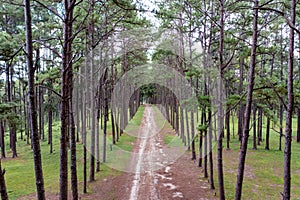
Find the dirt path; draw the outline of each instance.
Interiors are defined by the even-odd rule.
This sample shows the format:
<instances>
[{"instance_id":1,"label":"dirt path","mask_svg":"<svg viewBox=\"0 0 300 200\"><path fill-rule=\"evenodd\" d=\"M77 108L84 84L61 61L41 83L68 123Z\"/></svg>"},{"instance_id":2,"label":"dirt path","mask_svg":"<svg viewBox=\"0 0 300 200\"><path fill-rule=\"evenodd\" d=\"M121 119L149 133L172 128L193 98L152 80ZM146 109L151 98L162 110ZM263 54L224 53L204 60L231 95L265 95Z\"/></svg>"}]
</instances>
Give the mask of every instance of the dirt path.
<instances>
[{"instance_id":1,"label":"dirt path","mask_svg":"<svg viewBox=\"0 0 300 200\"><path fill-rule=\"evenodd\" d=\"M133 173L130 177L128 183L129 193L128 198L123 196L124 199L135 200L150 199L148 200L171 199L206 199L209 186L207 182L199 180L200 170L197 173L197 168L187 155L183 155L176 162L173 157L176 152L170 152L170 148L165 145L163 139L164 134L176 134L169 129L160 130L157 126L155 116L155 110L150 106L146 105L142 122L137 135L137 140L131 156L130 169ZM191 164L192 166L187 167L187 164ZM194 175L196 171L197 176Z\"/></svg>"},{"instance_id":2,"label":"dirt path","mask_svg":"<svg viewBox=\"0 0 300 200\"><path fill-rule=\"evenodd\" d=\"M154 115L154 111L152 107L146 105L145 109L142 124L138 132L137 138L137 145L135 145L135 149L132 153L132 157L130 162L130 166L131 170L134 169L133 174L133 178L129 200L136 200L144 198L147 199L155 200L159 199L156 187L157 187L157 179L155 171L160 168L167 164L160 161L167 155L163 152L162 145L162 141L161 136L157 134L159 131L156 124Z\"/></svg>"}]
</instances>

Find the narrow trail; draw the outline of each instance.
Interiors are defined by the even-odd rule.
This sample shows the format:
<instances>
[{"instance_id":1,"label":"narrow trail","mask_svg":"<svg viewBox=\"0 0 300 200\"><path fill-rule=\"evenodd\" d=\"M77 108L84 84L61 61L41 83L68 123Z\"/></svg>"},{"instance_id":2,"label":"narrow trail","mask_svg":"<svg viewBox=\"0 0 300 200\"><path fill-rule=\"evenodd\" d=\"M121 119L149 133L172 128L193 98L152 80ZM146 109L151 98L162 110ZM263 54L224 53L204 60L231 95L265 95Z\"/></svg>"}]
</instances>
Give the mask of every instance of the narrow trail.
<instances>
[{"instance_id":1,"label":"narrow trail","mask_svg":"<svg viewBox=\"0 0 300 200\"><path fill-rule=\"evenodd\" d=\"M185 185L187 176L181 173L185 171L186 169L179 167L174 164L177 152L173 149L167 146L164 142L164 134L175 134L175 132L169 128L161 130L164 127L158 127L156 122L157 110L153 107L146 104L141 126L138 131L136 143L134 149L131 154L130 167L133 174L128 182L130 190L129 200L138 200L147 199L151 200L170 199L191 199L184 196L184 193L181 189L180 185ZM190 180L187 179L188 186L190 186ZM190 176L194 176L192 172ZM180 177L176 174L181 174ZM196 185L197 181L195 181Z\"/></svg>"},{"instance_id":2,"label":"narrow trail","mask_svg":"<svg viewBox=\"0 0 300 200\"><path fill-rule=\"evenodd\" d=\"M147 105L145 108L142 124L139 130L137 137L138 137L137 142L139 147L137 152L133 152L130 164L131 169L134 169L134 175L130 195L130 200L136 200L144 198L154 200L159 200L158 194L156 188L156 184L157 180L154 172L157 167L153 166L157 164L155 156L157 154L158 148L157 148L160 143L160 138L157 134L159 130L157 128L154 117L154 112L152 107Z\"/></svg>"}]
</instances>

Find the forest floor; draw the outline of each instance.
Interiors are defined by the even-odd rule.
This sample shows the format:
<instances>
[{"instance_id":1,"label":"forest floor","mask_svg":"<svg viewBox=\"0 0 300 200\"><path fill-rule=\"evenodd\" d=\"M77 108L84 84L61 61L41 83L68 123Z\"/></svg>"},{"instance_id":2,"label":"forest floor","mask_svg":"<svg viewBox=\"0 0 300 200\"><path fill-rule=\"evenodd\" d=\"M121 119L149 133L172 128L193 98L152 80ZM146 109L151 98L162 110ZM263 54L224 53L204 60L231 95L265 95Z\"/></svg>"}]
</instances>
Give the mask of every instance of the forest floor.
<instances>
[{"instance_id":1,"label":"forest floor","mask_svg":"<svg viewBox=\"0 0 300 200\"><path fill-rule=\"evenodd\" d=\"M169 147L165 144L163 139L165 134L175 134L175 132L169 128L164 128L160 131L157 127L154 113L154 109L150 106L146 106L145 110L139 130L137 132L137 139L131 154L130 163L128 163L128 172L124 172L120 176L107 178L94 184L93 188L94 192L92 194L82 195L81 199L124 200L134 200L147 199L156 200L179 199L199 200L203 199L216 199L215 195L215 191L209 189L209 184L207 180L201 178L200 171L202 169L197 167L195 162L190 159L190 154L185 153L174 162L171 161L166 157L170 154L166 152Z\"/></svg>"},{"instance_id":2,"label":"forest floor","mask_svg":"<svg viewBox=\"0 0 300 200\"><path fill-rule=\"evenodd\" d=\"M218 189L211 190L208 179L203 177L203 169L197 166L198 159L195 161L191 160L191 151L185 151L176 159L168 159L179 153L170 151L172 145L169 141L175 138L179 138L169 124L165 122L164 118L156 106L141 106L136 116L129 123L136 125L136 128L128 128L126 134L122 135L114 149L121 148L129 152L128 157L121 160L120 165L125 166L122 171L110 167L106 164L101 164L101 171L96 174L96 181L88 184L88 194L82 194L82 168L78 166L79 190L80 199L107 200L136 200L157 199L161 200L176 199L199 200L218 198ZM264 141L256 151L252 149L252 138L250 138L245 171L243 190L243 199L255 200L276 199L282 199L281 194L283 183L283 151L278 151L278 135L272 132L270 143L271 150L265 150ZM36 198L33 171L32 154L29 146L20 144L19 159L3 159L3 167L7 170L6 177L8 191L11 199L31 200ZM59 131L60 127L59 123L53 127L57 133L54 154L47 153L48 147L47 141L42 143L45 180L46 199L58 199L59 187L59 162L59 138ZM224 148L223 152L224 172L224 179L226 195L226 199L234 199L236 176L239 154L239 142L236 136L237 124L236 122L230 144L230 151ZM293 150L292 159L292 199L300 200L300 146L294 141L292 146ZM216 146L213 150L214 160L214 180L216 188L218 188ZM78 163L82 166L82 146L78 143ZM199 155L198 148L198 142L196 139L197 155ZM72 195L70 191L69 200Z\"/></svg>"}]
</instances>

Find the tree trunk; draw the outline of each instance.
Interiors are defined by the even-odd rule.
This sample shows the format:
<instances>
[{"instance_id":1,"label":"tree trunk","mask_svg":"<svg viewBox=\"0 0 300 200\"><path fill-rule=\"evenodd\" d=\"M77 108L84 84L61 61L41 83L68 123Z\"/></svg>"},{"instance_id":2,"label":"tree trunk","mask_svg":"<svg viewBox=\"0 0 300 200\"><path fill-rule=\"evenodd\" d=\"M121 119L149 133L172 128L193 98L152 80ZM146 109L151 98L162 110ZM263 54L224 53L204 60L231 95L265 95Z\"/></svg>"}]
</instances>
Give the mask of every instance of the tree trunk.
<instances>
[{"instance_id":1,"label":"tree trunk","mask_svg":"<svg viewBox=\"0 0 300 200\"><path fill-rule=\"evenodd\" d=\"M213 163L212 146L212 126L211 121L212 123L212 116L211 116L212 114L210 110L208 113L208 121L209 125L208 130L208 144L209 156L209 160L210 176L210 189L215 189L214 180L214 170Z\"/></svg>"},{"instance_id":2,"label":"tree trunk","mask_svg":"<svg viewBox=\"0 0 300 200\"><path fill-rule=\"evenodd\" d=\"M227 135L226 139L226 142L227 150L231 149L230 148L230 116L229 105L227 105L227 109L225 117L226 131L226 137Z\"/></svg>"},{"instance_id":3,"label":"tree trunk","mask_svg":"<svg viewBox=\"0 0 300 200\"><path fill-rule=\"evenodd\" d=\"M53 119L52 104L52 100L51 102L52 96L52 91L50 90L48 90L48 99L49 99L48 103L50 106L50 108L48 108L48 143L50 146L50 155L53 151L52 132L52 123ZM52 82L50 79L50 87L52 87Z\"/></svg>"},{"instance_id":4,"label":"tree trunk","mask_svg":"<svg viewBox=\"0 0 300 200\"><path fill-rule=\"evenodd\" d=\"M5 132L3 124L3 122L4 121L0 120L0 137L1 153L1 158L5 158L6 157L5 154Z\"/></svg>"},{"instance_id":5,"label":"tree trunk","mask_svg":"<svg viewBox=\"0 0 300 200\"><path fill-rule=\"evenodd\" d=\"M266 138L265 149L268 150L269 150L269 143L270 129L270 119L268 116L267 118L266 133Z\"/></svg>"},{"instance_id":6,"label":"tree trunk","mask_svg":"<svg viewBox=\"0 0 300 200\"><path fill-rule=\"evenodd\" d=\"M282 143L283 129L283 105L281 102L280 107L279 116L280 120L279 118L280 122L280 126L279 131L280 129L279 144L279 151L283 150L282 149Z\"/></svg>"},{"instance_id":7,"label":"tree trunk","mask_svg":"<svg viewBox=\"0 0 300 200\"><path fill-rule=\"evenodd\" d=\"M192 139L191 143L192 153L192 160L196 160L196 156L195 141L195 134L194 119L194 113L195 112L191 111L191 135Z\"/></svg>"},{"instance_id":8,"label":"tree trunk","mask_svg":"<svg viewBox=\"0 0 300 200\"><path fill-rule=\"evenodd\" d=\"M300 103L298 103L297 114L297 141L299 144L300 140ZM300 70L300 67L299 68Z\"/></svg>"},{"instance_id":9,"label":"tree trunk","mask_svg":"<svg viewBox=\"0 0 300 200\"><path fill-rule=\"evenodd\" d=\"M103 91L104 105L104 119L103 136L103 163L107 162L106 161L106 140L107 130L108 114L108 104L107 83L107 76L108 70L106 67L105 70L103 77L104 85ZM127 115L127 112L126 113Z\"/></svg>"},{"instance_id":10,"label":"tree trunk","mask_svg":"<svg viewBox=\"0 0 300 200\"><path fill-rule=\"evenodd\" d=\"M257 43L258 33L258 9L254 9L253 11L254 15L253 26L252 43L251 52L250 65L248 79L248 84L247 95L245 113L244 117L244 121L243 136L240 150L240 154L238 170L237 177L236 187L235 200L240 200L242 195L242 187L244 175L245 162L246 158L247 148L249 135L250 121L251 112L252 98L253 91L254 85L255 74L256 58ZM259 4L258 0L255 0L254 3L253 8L257 8Z\"/></svg>"},{"instance_id":11,"label":"tree trunk","mask_svg":"<svg viewBox=\"0 0 300 200\"><path fill-rule=\"evenodd\" d=\"M44 118L42 106L43 104L43 88L39 86L36 89L38 97L37 95L36 99L37 97L38 116L39 128L39 133L40 139L44 140ZM40 60L40 50L38 47L36 50L36 58L35 67L38 73L40 73L41 69Z\"/></svg>"},{"instance_id":12,"label":"tree trunk","mask_svg":"<svg viewBox=\"0 0 300 200\"><path fill-rule=\"evenodd\" d=\"M51 109L49 109L48 114L48 143L50 146L50 154L53 153L53 146L52 137L53 139L52 134L52 122L53 118L52 114L53 114Z\"/></svg>"},{"instance_id":13,"label":"tree trunk","mask_svg":"<svg viewBox=\"0 0 300 200\"><path fill-rule=\"evenodd\" d=\"M30 121L30 129L32 140L33 153L35 174L36 181L37 195L38 200L44 200L45 198L44 181L43 177L42 164L40 147L38 131L37 122L37 113L35 101L35 87L34 78L35 70L33 64L33 55L32 38L31 17L30 4L30 0L24 0L24 10L26 29L26 53L28 72L28 83L29 103L30 109L29 113Z\"/></svg>"},{"instance_id":14,"label":"tree trunk","mask_svg":"<svg viewBox=\"0 0 300 200\"><path fill-rule=\"evenodd\" d=\"M86 88L87 81L86 78L83 83L84 84L83 89L82 106L82 126L81 124L82 132L83 152L83 193L87 193L87 149L86 144L87 146L86 139L86 93L87 89ZM87 67L87 63L85 66L85 79L87 76L86 75Z\"/></svg>"},{"instance_id":15,"label":"tree trunk","mask_svg":"<svg viewBox=\"0 0 300 200\"><path fill-rule=\"evenodd\" d=\"M5 169L2 170L1 162L1 158L0 160L0 185L1 199L4 200L8 200L8 197L6 187L5 179L4 177L5 173Z\"/></svg>"},{"instance_id":16,"label":"tree trunk","mask_svg":"<svg viewBox=\"0 0 300 200\"><path fill-rule=\"evenodd\" d=\"M187 139L188 147L188 152L190 149L191 144L190 141L190 133L189 124L188 117L188 113L187 109L185 109L186 127L187 133L186 131L187 135ZM166 110L167 112L168 114L168 110Z\"/></svg>"},{"instance_id":17,"label":"tree trunk","mask_svg":"<svg viewBox=\"0 0 300 200\"><path fill-rule=\"evenodd\" d=\"M219 195L219 199L221 200L225 200L224 176L223 173L223 151L222 138L224 134L224 130L223 109L223 89L222 85L223 73L223 58L224 38L224 15L225 11L224 8L225 0L220 0L220 26L219 51L219 59L218 90L218 98L217 96L218 102L218 138L217 136L218 142L218 157L217 155L218 164L217 169L218 167L218 175Z\"/></svg>"},{"instance_id":18,"label":"tree trunk","mask_svg":"<svg viewBox=\"0 0 300 200\"><path fill-rule=\"evenodd\" d=\"M297 119L297 141L299 144L300 140L300 103L298 103L297 116L298 116ZM299 78L298 78L300 81L300 50L298 56L298 74ZM299 44L298 44L300 47L300 33L299 36ZM298 92L300 92L300 86L298 89ZM299 29L300 31L300 26Z\"/></svg>"},{"instance_id":19,"label":"tree trunk","mask_svg":"<svg viewBox=\"0 0 300 200\"><path fill-rule=\"evenodd\" d=\"M257 137L258 135L257 144L260 145L260 143L262 140L262 129L263 119L262 108L259 108L258 111L258 126L257 131L258 129Z\"/></svg>"},{"instance_id":20,"label":"tree trunk","mask_svg":"<svg viewBox=\"0 0 300 200\"><path fill-rule=\"evenodd\" d=\"M94 41L94 23L93 14L92 17L90 24L89 31L91 35L90 42L90 81L89 87L90 91L90 95L91 107L90 106L91 112L90 110L91 116L91 121L90 140L90 170L89 181L91 182L95 181L95 138L96 140L95 133L96 114L95 111L95 95L94 90L95 86L94 71L94 47L93 49ZM92 0L91 3L91 12L94 12L94 0Z\"/></svg>"},{"instance_id":21,"label":"tree trunk","mask_svg":"<svg viewBox=\"0 0 300 200\"><path fill-rule=\"evenodd\" d=\"M72 69L72 61L73 57L72 52L72 46L73 36L72 32L73 20L73 12L75 4L75 0L65 0L64 3L65 16L64 21L63 45L62 56L62 62L61 83L62 87L61 91L62 95L61 100L61 125L60 148L60 193L59 200L67 200L68 198L68 138L68 134L70 126L69 127L70 118L69 120L70 114L69 115L70 109L69 100L71 96L70 92L70 83L72 83L69 78L73 76Z\"/></svg>"},{"instance_id":22,"label":"tree trunk","mask_svg":"<svg viewBox=\"0 0 300 200\"><path fill-rule=\"evenodd\" d=\"M186 145L186 140L184 132L184 111L182 106L180 106L180 136L184 144L185 147Z\"/></svg>"},{"instance_id":23,"label":"tree trunk","mask_svg":"<svg viewBox=\"0 0 300 200\"><path fill-rule=\"evenodd\" d=\"M257 146L256 139L257 138L256 135L256 114L257 108L255 102L253 105L253 149L256 150L257 150Z\"/></svg>"},{"instance_id":24,"label":"tree trunk","mask_svg":"<svg viewBox=\"0 0 300 200\"><path fill-rule=\"evenodd\" d=\"M202 152L203 148L203 130L200 130L199 139L199 156L198 167L202 167L202 163L203 159L202 160L203 156L202 158L203 154L203 150ZM204 126L205 124L204 117L205 113L204 113L205 111L203 110L201 114L202 114L201 119L201 125Z\"/></svg>"},{"instance_id":25,"label":"tree trunk","mask_svg":"<svg viewBox=\"0 0 300 200\"><path fill-rule=\"evenodd\" d=\"M244 114L244 105L242 101L240 103L240 109L238 113L238 131L239 141L243 140L242 139L243 126ZM240 77L239 84L239 94L242 95L243 91L243 82L244 76L243 78L244 71L243 73L244 58L240 58L239 67L240 67L239 72Z\"/></svg>"},{"instance_id":26,"label":"tree trunk","mask_svg":"<svg viewBox=\"0 0 300 200\"><path fill-rule=\"evenodd\" d=\"M292 132L292 118L294 107L294 101L293 80L293 68L294 60L293 62L294 56L294 31L291 27L290 29L289 38L289 52L288 61L287 88L287 99L288 101L286 115L285 141L284 158L284 179L283 198L284 200L288 200L290 199L291 187L291 154ZM291 0L291 22L294 26L295 22L296 14L295 15L296 9L296 0Z\"/></svg>"},{"instance_id":27,"label":"tree trunk","mask_svg":"<svg viewBox=\"0 0 300 200\"><path fill-rule=\"evenodd\" d=\"M71 181L72 195L72 199L74 200L78 200L78 187L77 172L77 168L76 149L76 135L74 118L73 109L72 97L73 85L73 74L70 74L69 78L70 84L69 90L70 89L69 109L70 109L69 115L70 125L70 142L71 162L70 166L71 174Z\"/></svg>"},{"instance_id":28,"label":"tree trunk","mask_svg":"<svg viewBox=\"0 0 300 200\"><path fill-rule=\"evenodd\" d=\"M13 95L12 93L13 85L12 81L13 83L12 75L13 77L13 68L10 62L6 62L6 69L5 67L6 74L7 92L7 100L8 102L12 102L13 100ZM12 151L12 158L13 158L17 157L16 146L16 130L15 123L12 119L8 118L9 129L10 133L10 147Z\"/></svg>"},{"instance_id":29,"label":"tree trunk","mask_svg":"<svg viewBox=\"0 0 300 200\"><path fill-rule=\"evenodd\" d=\"M87 149L86 144L87 146L86 139L86 129L87 125L86 121L87 117L86 111L87 113L86 104L86 100L88 88L87 67L88 69L87 57L85 57L84 69L80 68L81 72L81 74L84 74L83 78L80 78L80 82L82 86L82 91L81 117L81 130L82 134L83 152L83 192L84 194L87 193ZM87 47L87 33L85 36L85 55L87 55L88 48Z\"/></svg>"}]
</instances>

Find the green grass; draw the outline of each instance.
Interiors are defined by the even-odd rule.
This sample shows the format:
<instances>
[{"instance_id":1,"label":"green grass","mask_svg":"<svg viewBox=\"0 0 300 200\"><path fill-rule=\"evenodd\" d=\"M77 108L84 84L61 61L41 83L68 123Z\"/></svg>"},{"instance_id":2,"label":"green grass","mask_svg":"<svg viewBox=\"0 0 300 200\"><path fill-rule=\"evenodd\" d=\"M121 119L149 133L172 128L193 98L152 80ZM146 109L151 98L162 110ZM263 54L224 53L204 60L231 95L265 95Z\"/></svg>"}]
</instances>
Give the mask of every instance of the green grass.
<instances>
[{"instance_id":1,"label":"green grass","mask_svg":"<svg viewBox=\"0 0 300 200\"><path fill-rule=\"evenodd\" d=\"M141 105L135 115L132 120L129 121L127 126L126 127L124 131L125 132L130 133L128 132L133 132L137 131L142 122L143 112L144 114L144 109L145 109L143 105Z\"/></svg>"},{"instance_id":2,"label":"green grass","mask_svg":"<svg viewBox=\"0 0 300 200\"><path fill-rule=\"evenodd\" d=\"M7 152L7 158L2 161L2 167L6 169L5 177L9 199L16 199L21 196L24 196L30 194L35 193L36 190L35 185L34 166L33 161L33 154L30 145L27 145L25 141L19 140L17 144L18 158L14 159L8 158L12 155L10 151ZM57 121L53 125L53 148L54 150L52 154L49 153L49 146L47 141L41 142L41 147L43 168L43 172L46 192L51 193L58 193L59 189L59 161L60 157L59 148L59 133L60 125ZM81 187L81 183L83 179L83 170L82 163L83 159L82 152L83 148L82 144L77 143L77 146L78 174L80 194L82 190ZM116 174L115 170L109 168L103 165L102 172L96 177L99 179Z\"/></svg>"},{"instance_id":3,"label":"green grass","mask_svg":"<svg viewBox=\"0 0 300 200\"><path fill-rule=\"evenodd\" d=\"M5 178L9 199L15 200L19 197L35 193L36 189L34 172L33 155L30 145L27 145L25 141L18 139L17 146L18 158L11 159L11 152L7 150L6 154L7 158L2 160L2 168L6 169ZM53 122L53 153L49 154L49 146L47 141L41 141L41 147L44 179L46 192L55 194L59 192L59 163L60 157L59 146L60 122ZM79 183L79 193L82 193L83 169L83 145L79 142L77 145L77 161L78 163L77 172ZM119 142L113 147L113 151L117 148L130 152L133 146L136 137L134 137L124 133L120 138ZM96 173L96 180L102 180L109 176L117 176L122 173L116 170L108 165L102 164L100 173ZM139 125L143 115L144 107L141 105L136 115L129 123ZM111 132L111 124L109 120L108 127L108 139L112 139ZM9 150L9 137L6 135L6 149ZM92 186L89 186L88 190L92 193ZM126 157L117 157L119 158L126 159ZM110 148L109 141L108 143L108 149ZM47 124L45 127L45 132L47 129ZM111 152L107 151L109 156ZM87 166L89 170L89 161ZM88 158L89 160L89 153Z\"/></svg>"},{"instance_id":4,"label":"green grass","mask_svg":"<svg viewBox=\"0 0 300 200\"><path fill-rule=\"evenodd\" d=\"M110 167L121 171L127 171L128 164L130 160L131 150L133 149L136 138L135 136L131 135L133 131L134 132L138 131L139 126L141 125L144 112L144 106L140 106L138 110L132 120L130 120L123 133L116 145L112 146L112 149L107 149L107 160L106 164ZM108 137L111 139L111 136Z\"/></svg>"},{"instance_id":5,"label":"green grass","mask_svg":"<svg viewBox=\"0 0 300 200\"><path fill-rule=\"evenodd\" d=\"M276 149L264 150L264 144L258 147L258 150L252 150L251 144L248 150L246 160L246 167L243 188L243 199L280 199L281 197L280 193L283 189L283 152ZM231 150L224 150L223 162L224 166L226 195L227 199L234 199L235 190L236 176L238 166L239 152L239 143L237 139L231 141ZM300 198L300 176L299 172L300 161L299 159L300 145L293 142L292 167L292 199ZM215 155L215 167L217 163L216 154ZM215 176L215 180L217 181L217 176Z\"/></svg>"},{"instance_id":6,"label":"green grass","mask_svg":"<svg viewBox=\"0 0 300 200\"><path fill-rule=\"evenodd\" d=\"M257 147L257 151L252 149L253 145L252 129L250 132L246 162L246 166L243 185L242 199L253 200L278 199L282 199L280 192L283 192L283 161L284 157L283 150L279 152L279 134L273 131L270 131L270 150L265 150L265 140ZM226 199L234 199L237 169L239 160L239 146L240 144L237 137L237 119L235 119L235 138L231 138L230 146L230 150L223 149L224 182L225 186ZM295 139L292 144L292 163L291 168L292 172L292 186L291 191L292 199L300 199L300 144L295 142ZM215 183L216 187L218 187L217 170L217 150L215 144L213 151L214 151ZM265 138L265 124L263 124L263 138ZM292 129L296 131L296 121L294 118L294 128ZM282 147L284 150L284 138L282 138ZM224 148L225 146L226 137L223 141ZM296 132L294 131L292 135L296 135Z\"/></svg>"}]
</instances>

